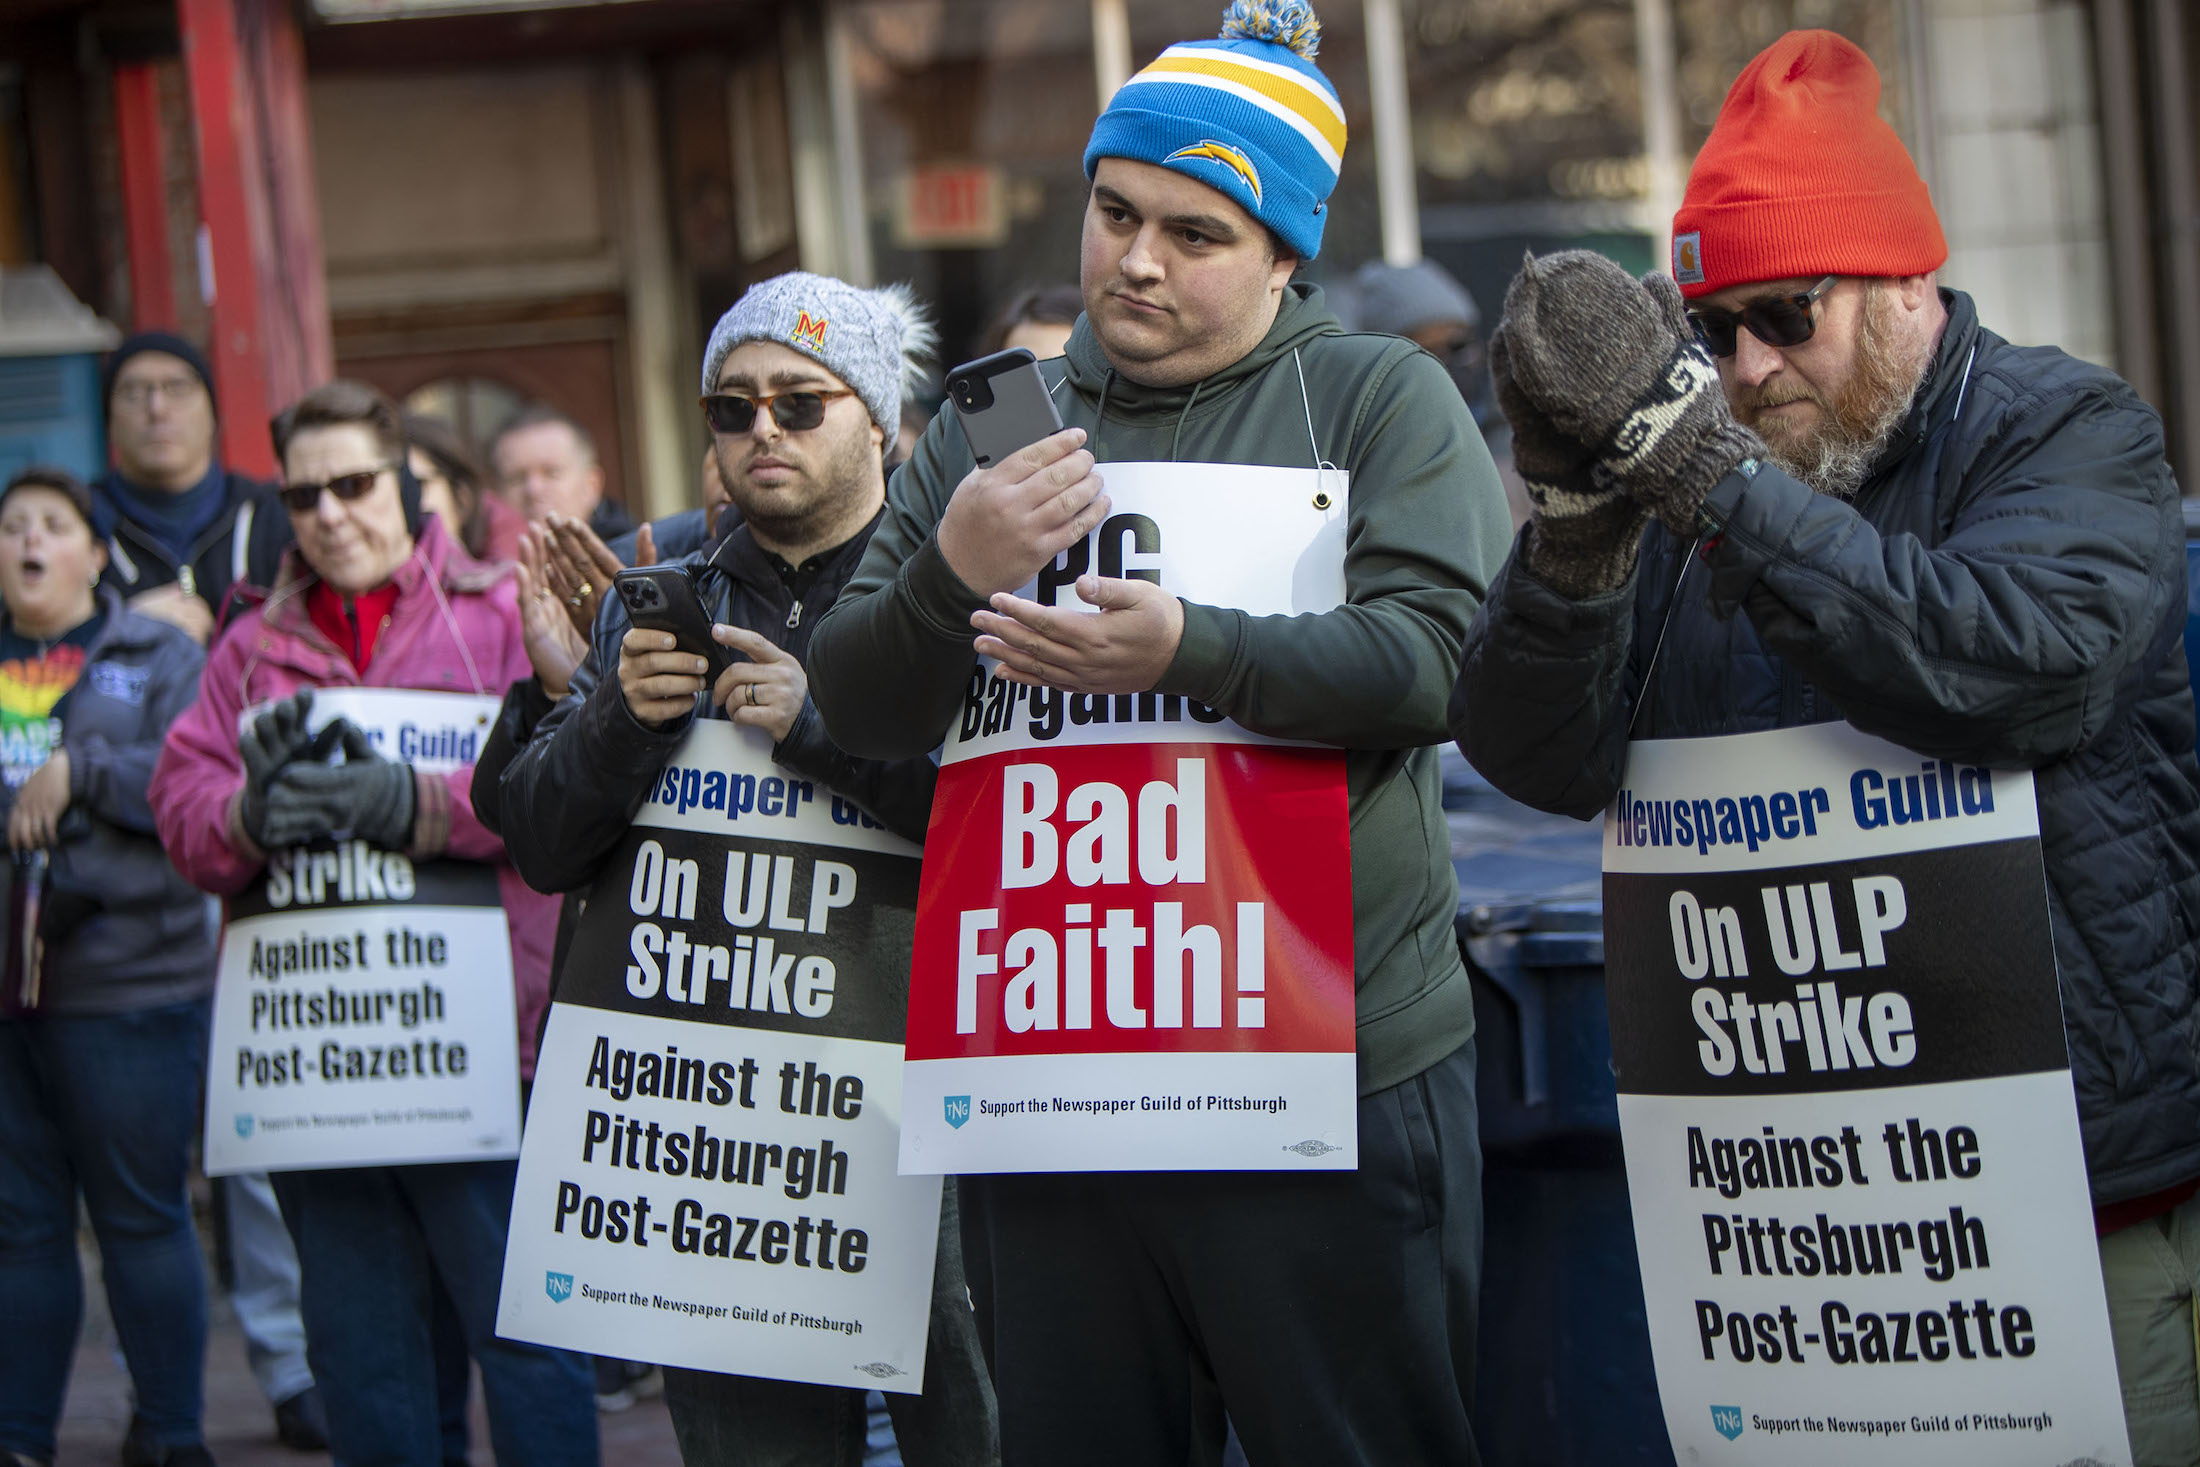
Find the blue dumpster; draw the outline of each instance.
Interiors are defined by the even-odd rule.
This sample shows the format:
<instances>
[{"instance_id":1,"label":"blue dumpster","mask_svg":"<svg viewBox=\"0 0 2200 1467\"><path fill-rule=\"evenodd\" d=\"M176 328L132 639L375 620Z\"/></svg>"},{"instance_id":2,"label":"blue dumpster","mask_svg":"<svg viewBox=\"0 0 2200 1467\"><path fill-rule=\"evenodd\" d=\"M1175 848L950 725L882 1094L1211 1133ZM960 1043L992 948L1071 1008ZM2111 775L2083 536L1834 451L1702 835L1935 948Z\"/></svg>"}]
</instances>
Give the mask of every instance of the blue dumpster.
<instances>
[{"instance_id":1,"label":"blue dumpster","mask_svg":"<svg viewBox=\"0 0 2200 1467\"><path fill-rule=\"evenodd\" d=\"M1485 1460L1514 1467L1596 1467L1674 1463L1657 1396L1619 1137L1604 987L1599 826L1529 810L1497 792L1452 750L1444 751L1444 800L1461 891L1456 928L1472 977L1477 1020L1478 1100L1484 1153L1485 1247L1475 1426Z\"/></svg>"},{"instance_id":2,"label":"blue dumpster","mask_svg":"<svg viewBox=\"0 0 2200 1467\"><path fill-rule=\"evenodd\" d=\"M77 301L48 266L0 269L0 483L31 463L63 468L89 481L105 473L104 415L100 395L100 356L120 339L115 329Z\"/></svg>"}]
</instances>

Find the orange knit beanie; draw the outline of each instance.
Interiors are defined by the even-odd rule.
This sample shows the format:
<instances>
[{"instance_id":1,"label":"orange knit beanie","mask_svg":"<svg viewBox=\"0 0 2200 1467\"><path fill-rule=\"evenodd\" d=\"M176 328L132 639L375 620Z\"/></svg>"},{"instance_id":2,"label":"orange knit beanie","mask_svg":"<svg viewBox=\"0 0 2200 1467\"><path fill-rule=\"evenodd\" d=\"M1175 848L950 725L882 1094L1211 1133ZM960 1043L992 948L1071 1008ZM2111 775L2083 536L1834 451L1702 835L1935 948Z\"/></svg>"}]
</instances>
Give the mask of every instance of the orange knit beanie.
<instances>
[{"instance_id":1,"label":"orange knit beanie","mask_svg":"<svg viewBox=\"0 0 2200 1467\"><path fill-rule=\"evenodd\" d=\"M1881 82L1869 58L1855 44L1826 30L1788 32L1755 58L1738 76L1695 163L1673 225L1673 274L1685 297L1694 298L1738 284L1837 274L1897 277L1930 272L1946 261L1948 249L1926 186L1894 130L1877 114Z\"/></svg>"}]
</instances>

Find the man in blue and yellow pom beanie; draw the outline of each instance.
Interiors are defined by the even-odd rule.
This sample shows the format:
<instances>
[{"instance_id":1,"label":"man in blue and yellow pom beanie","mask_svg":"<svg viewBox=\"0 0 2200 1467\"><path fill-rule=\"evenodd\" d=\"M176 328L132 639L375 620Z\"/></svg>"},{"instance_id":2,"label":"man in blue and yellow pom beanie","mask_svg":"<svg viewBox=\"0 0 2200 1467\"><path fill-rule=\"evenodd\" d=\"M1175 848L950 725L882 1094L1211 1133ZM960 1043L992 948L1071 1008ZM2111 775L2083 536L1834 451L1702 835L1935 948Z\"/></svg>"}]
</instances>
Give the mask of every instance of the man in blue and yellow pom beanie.
<instances>
[{"instance_id":1,"label":"man in blue and yellow pom beanie","mask_svg":"<svg viewBox=\"0 0 2200 1467\"><path fill-rule=\"evenodd\" d=\"M1328 198L1337 183L1347 136L1345 116L1334 87L1315 64L1321 27L1308 6L1274 0L1242 0L1232 6L1216 39L1173 44L1121 88L1098 120L1083 156L1084 171L1091 180L1101 158L1121 157L1171 168L1219 190L1267 226L1287 253L1308 261L1320 252Z\"/></svg>"},{"instance_id":2,"label":"man in blue and yellow pom beanie","mask_svg":"<svg viewBox=\"0 0 2200 1467\"><path fill-rule=\"evenodd\" d=\"M1119 91L1092 130L1079 262L1084 311L1060 357L1037 365L1063 429L979 467L951 404L901 467L861 567L813 631L808 691L835 743L869 758L916 758L945 747L911 960L903 1145L956 1180L968 1281L998 1400L1002 1462L1060 1467L1221 1461L1226 1418L1258 1467L1470 1467L1482 1232L1472 993L1454 932L1458 899L1436 755L1462 642L1511 540L1501 485L1465 402L1438 361L1408 339L1346 332L1298 264L1318 253L1346 136L1336 93L1313 63L1319 27L1306 4L1235 0L1216 39L1172 45ZM1079 865L1111 817L1038 816L1061 866L1010 889L1023 809L1009 784L1041 769L1072 813L1131 768L1224 768L1230 779L1200 774L1197 822L1139 814L1138 830L1216 846L1191 879ZM1195 994L1220 991L1226 954L1260 954L1260 1004L1198 1017ZM1271 924L1193 957L1184 915L1198 909ZM1258 614L1231 586L1311 587L1296 614ZM1098 1117L1070 1096L1144 1094L1151 1100ZM1009 1088L1061 1098L989 1111ZM1245 753L1264 736L1315 747Z\"/></svg>"}]
</instances>

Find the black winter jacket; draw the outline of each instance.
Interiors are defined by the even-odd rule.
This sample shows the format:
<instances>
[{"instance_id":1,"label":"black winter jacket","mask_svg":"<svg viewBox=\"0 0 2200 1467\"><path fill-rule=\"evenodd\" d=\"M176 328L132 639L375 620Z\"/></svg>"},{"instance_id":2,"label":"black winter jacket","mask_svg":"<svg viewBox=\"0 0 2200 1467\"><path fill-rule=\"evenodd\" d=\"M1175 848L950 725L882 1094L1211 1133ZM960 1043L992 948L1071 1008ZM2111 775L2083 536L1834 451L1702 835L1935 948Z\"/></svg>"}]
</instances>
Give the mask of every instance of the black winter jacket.
<instances>
[{"instance_id":1,"label":"black winter jacket","mask_svg":"<svg viewBox=\"0 0 2200 1467\"><path fill-rule=\"evenodd\" d=\"M104 585L97 595L106 620L87 652L81 674L63 709L63 746L69 757L70 808L63 816L48 876L45 1010L56 1014L97 1015L143 1010L202 996L213 988L216 947L213 915L208 899L179 874L162 849L146 794L167 728L195 701L206 655L188 635L165 622L126 611L117 592ZM13 791L0 791L0 822L13 805Z\"/></svg>"},{"instance_id":2,"label":"black winter jacket","mask_svg":"<svg viewBox=\"0 0 2200 1467\"><path fill-rule=\"evenodd\" d=\"M232 587L270 588L274 586L283 553L295 540L290 520L272 484L226 469L226 507L181 562L154 537L127 517L127 504L101 483L93 489L113 517L114 529L109 541L110 561L103 579L126 597L179 581L221 615Z\"/></svg>"},{"instance_id":3,"label":"black winter jacket","mask_svg":"<svg viewBox=\"0 0 2200 1467\"><path fill-rule=\"evenodd\" d=\"M1513 555L1469 634L1450 721L1463 753L1498 787L1531 805L1589 818L1617 791L1629 738L1698 737L1839 720L1930 756L2034 771L2062 1001L2095 1205L2145 1196L2200 1175L2200 1014L2196 1014L2196 928L2200 928L2200 787L2189 671L2180 646L2187 586L2180 504L2158 417L2116 376L2050 348L2017 348L1980 327L1968 296L1943 291L1950 319L1919 402L1853 505L1820 495L1770 465L1731 474L1709 495L1701 558L1654 524L1628 587L1578 602L1544 587Z\"/></svg>"},{"instance_id":4,"label":"black winter jacket","mask_svg":"<svg viewBox=\"0 0 2200 1467\"><path fill-rule=\"evenodd\" d=\"M625 703L616 674L620 642L630 625L616 596L600 612L589 653L566 695L542 720L505 772L498 791L502 829L513 864L538 891L579 891L588 886L626 833L663 766L688 732L692 717L652 729L635 718ZM680 563L707 567L699 585L705 607L720 622L755 630L806 664L811 630L853 573L879 521L876 516L852 541L826 553L799 601L745 524L735 527L713 551L686 556ZM900 836L923 841L937 772L928 758L876 760L851 757L829 741L814 703L806 702L793 727L772 753L775 761L850 798ZM698 697L701 716L724 717L705 697ZM508 698L507 713L523 717Z\"/></svg>"}]
</instances>

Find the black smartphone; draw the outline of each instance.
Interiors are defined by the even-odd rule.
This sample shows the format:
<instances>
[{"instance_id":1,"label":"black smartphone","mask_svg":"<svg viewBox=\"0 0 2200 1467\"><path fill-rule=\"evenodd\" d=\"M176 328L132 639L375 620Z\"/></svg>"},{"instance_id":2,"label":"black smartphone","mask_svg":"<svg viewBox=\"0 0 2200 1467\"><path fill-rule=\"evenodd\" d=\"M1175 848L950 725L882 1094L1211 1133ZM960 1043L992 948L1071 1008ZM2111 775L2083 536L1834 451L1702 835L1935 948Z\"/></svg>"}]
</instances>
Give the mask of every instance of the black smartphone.
<instances>
[{"instance_id":1,"label":"black smartphone","mask_svg":"<svg viewBox=\"0 0 2200 1467\"><path fill-rule=\"evenodd\" d=\"M705 680L711 684L738 659L732 650L716 642L711 635L712 619L704 607L687 568L674 564L620 570L614 577L614 586L633 626L674 634L677 649L703 657L709 665Z\"/></svg>"},{"instance_id":2,"label":"black smartphone","mask_svg":"<svg viewBox=\"0 0 2200 1467\"><path fill-rule=\"evenodd\" d=\"M1013 348L955 367L946 378L947 392L978 466L987 467L1064 427L1032 354L1025 348Z\"/></svg>"}]
</instances>

